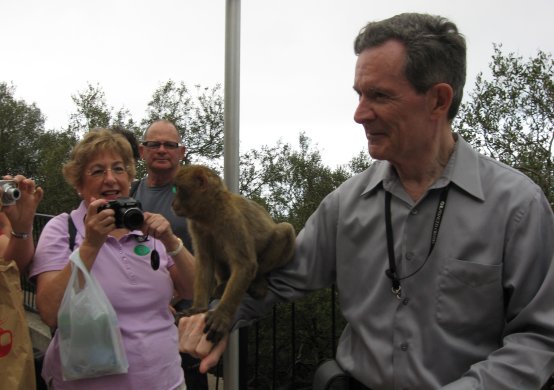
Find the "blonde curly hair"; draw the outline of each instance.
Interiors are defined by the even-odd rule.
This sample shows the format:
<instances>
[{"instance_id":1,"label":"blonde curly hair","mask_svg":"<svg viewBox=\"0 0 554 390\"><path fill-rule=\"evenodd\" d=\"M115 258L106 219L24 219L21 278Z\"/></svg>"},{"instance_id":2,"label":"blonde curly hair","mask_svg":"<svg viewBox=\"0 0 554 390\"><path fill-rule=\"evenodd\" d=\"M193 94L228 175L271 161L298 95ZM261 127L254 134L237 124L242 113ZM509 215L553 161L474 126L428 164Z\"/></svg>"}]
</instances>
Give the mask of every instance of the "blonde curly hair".
<instances>
[{"instance_id":1,"label":"blonde curly hair","mask_svg":"<svg viewBox=\"0 0 554 390\"><path fill-rule=\"evenodd\" d=\"M126 167L130 182L134 179L136 172L132 149L130 144L124 136L104 128L96 128L86 134L80 142L74 146L71 152L69 161L63 165L63 176L68 183L75 188L81 187L83 180L86 165L97 155L101 153L112 153L122 158L123 162Z\"/></svg>"}]
</instances>

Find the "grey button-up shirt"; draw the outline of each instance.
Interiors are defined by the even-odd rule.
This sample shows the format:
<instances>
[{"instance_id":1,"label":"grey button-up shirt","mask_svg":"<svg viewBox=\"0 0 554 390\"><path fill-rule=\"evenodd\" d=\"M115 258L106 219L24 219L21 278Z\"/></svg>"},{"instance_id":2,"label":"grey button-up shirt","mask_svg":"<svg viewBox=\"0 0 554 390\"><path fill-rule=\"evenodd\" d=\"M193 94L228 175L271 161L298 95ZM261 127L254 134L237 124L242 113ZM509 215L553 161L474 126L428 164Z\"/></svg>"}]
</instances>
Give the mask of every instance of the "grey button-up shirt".
<instances>
[{"instance_id":1,"label":"grey button-up shirt","mask_svg":"<svg viewBox=\"0 0 554 390\"><path fill-rule=\"evenodd\" d=\"M298 236L295 258L288 266L272 274L270 281L272 292L265 304L278 299L293 300L313 290L336 283L340 294L340 307L348 323L339 342L336 358L342 368L373 389L436 389L445 386L449 389L539 389L554 370L554 215L540 188L520 172L477 153L461 137L457 137L456 147L443 174L419 201L413 202L404 190L395 172L388 162L376 162L366 171L350 179L326 197ZM385 275L388 265L384 209L385 190L392 193L392 222L396 262L402 286L402 300L391 293L391 281ZM429 258L428 253L440 190L448 184L450 189L436 244ZM242 307L244 316L251 310L261 310L264 304L251 302Z\"/></svg>"}]
</instances>

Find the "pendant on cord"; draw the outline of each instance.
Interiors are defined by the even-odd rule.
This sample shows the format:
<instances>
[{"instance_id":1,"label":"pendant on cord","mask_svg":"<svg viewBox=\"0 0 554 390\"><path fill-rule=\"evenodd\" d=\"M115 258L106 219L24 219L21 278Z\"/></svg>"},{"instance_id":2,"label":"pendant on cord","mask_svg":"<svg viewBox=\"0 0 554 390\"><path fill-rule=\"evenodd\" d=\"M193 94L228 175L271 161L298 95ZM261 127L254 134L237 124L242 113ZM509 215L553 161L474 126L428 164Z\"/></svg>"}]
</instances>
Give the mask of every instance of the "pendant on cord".
<instances>
[{"instance_id":1,"label":"pendant on cord","mask_svg":"<svg viewBox=\"0 0 554 390\"><path fill-rule=\"evenodd\" d=\"M158 252L156 249L152 249L154 250L151 253L151 266L153 270L158 270L160 265L160 257Z\"/></svg>"}]
</instances>

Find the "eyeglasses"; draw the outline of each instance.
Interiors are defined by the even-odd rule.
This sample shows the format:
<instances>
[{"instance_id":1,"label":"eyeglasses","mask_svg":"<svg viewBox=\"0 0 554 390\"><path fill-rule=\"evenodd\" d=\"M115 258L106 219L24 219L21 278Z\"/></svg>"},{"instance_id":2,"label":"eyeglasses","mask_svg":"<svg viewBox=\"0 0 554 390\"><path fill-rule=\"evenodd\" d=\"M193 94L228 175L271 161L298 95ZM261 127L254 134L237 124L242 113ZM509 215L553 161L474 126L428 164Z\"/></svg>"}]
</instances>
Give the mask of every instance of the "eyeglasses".
<instances>
[{"instance_id":1,"label":"eyeglasses","mask_svg":"<svg viewBox=\"0 0 554 390\"><path fill-rule=\"evenodd\" d=\"M162 144L165 149L176 149L179 147L179 143L170 141L161 142L159 141L144 141L143 140L142 145L149 149L158 149L162 146Z\"/></svg>"},{"instance_id":2,"label":"eyeglasses","mask_svg":"<svg viewBox=\"0 0 554 390\"><path fill-rule=\"evenodd\" d=\"M111 171L113 175L120 176L126 173L127 173L127 167L121 165L121 166L118 165L111 168L95 167L87 171L87 174L94 178L102 178L106 175L108 171Z\"/></svg>"}]
</instances>

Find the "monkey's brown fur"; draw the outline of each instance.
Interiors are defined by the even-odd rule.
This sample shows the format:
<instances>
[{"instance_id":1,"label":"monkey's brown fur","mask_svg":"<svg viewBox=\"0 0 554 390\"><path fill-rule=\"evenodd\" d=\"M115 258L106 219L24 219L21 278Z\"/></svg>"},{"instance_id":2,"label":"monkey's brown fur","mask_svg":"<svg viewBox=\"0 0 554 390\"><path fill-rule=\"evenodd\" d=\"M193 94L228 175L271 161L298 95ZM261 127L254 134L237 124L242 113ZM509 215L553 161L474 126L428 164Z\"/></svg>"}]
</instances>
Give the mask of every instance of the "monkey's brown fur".
<instances>
[{"instance_id":1,"label":"monkey's brown fur","mask_svg":"<svg viewBox=\"0 0 554 390\"><path fill-rule=\"evenodd\" d=\"M210 341L217 342L229 331L236 311L243 296L247 292L256 298L263 298L267 292L267 283L265 276L270 270L282 266L291 260L294 250L295 235L294 228L288 223L275 223L265 209L258 204L228 190L218 175L209 168L199 165L188 165L181 168L175 178L176 195L172 205L176 214L188 218L188 225L196 260L196 268L193 305L184 315L189 315L207 311L210 298L215 294L222 294L221 299L215 310L206 313L206 327L204 331Z\"/></svg>"}]
</instances>

